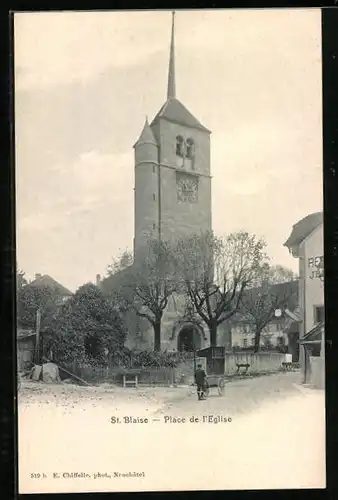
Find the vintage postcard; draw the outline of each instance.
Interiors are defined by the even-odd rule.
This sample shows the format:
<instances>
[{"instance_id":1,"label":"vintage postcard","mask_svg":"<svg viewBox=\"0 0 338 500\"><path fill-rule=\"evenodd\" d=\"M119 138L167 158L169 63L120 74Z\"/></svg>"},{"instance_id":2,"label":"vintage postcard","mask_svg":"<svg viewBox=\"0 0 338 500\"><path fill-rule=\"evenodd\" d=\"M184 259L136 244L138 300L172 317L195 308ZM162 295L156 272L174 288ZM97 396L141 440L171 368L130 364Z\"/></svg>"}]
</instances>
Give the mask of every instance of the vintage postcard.
<instances>
[{"instance_id":1,"label":"vintage postcard","mask_svg":"<svg viewBox=\"0 0 338 500\"><path fill-rule=\"evenodd\" d=\"M322 96L321 13L319 9L244 10L36 12L14 14L16 195L17 233L17 337L19 493L28 493L325 488L324 312L322 154Z\"/></svg>"}]
</instances>

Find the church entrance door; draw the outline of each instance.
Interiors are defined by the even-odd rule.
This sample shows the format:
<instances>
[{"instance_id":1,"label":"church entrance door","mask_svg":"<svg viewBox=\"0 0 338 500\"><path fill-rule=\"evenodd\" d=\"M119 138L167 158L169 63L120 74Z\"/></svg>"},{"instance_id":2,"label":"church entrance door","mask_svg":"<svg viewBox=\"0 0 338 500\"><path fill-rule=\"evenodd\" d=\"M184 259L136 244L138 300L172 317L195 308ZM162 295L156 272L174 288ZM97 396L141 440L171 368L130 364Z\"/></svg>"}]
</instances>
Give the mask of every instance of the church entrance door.
<instances>
[{"instance_id":1,"label":"church entrance door","mask_svg":"<svg viewBox=\"0 0 338 500\"><path fill-rule=\"evenodd\" d=\"M178 351L185 351L187 352L201 349L201 337L199 332L194 326L190 325L188 326L184 326L181 330L178 336L177 343L178 341Z\"/></svg>"}]
</instances>

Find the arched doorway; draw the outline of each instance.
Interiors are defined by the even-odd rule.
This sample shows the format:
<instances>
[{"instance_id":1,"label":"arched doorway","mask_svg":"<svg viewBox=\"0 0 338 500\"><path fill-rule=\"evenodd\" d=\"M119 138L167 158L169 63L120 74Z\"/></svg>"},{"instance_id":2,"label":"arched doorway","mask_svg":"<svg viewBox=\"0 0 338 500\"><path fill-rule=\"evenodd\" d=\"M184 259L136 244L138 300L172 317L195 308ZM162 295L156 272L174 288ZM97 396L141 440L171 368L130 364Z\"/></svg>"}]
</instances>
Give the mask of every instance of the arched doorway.
<instances>
[{"instance_id":1,"label":"arched doorway","mask_svg":"<svg viewBox=\"0 0 338 500\"><path fill-rule=\"evenodd\" d=\"M177 338L177 347L178 351L192 352L192 351L202 349L201 340L201 335L198 329L193 325L188 325L183 326L180 331Z\"/></svg>"}]
</instances>

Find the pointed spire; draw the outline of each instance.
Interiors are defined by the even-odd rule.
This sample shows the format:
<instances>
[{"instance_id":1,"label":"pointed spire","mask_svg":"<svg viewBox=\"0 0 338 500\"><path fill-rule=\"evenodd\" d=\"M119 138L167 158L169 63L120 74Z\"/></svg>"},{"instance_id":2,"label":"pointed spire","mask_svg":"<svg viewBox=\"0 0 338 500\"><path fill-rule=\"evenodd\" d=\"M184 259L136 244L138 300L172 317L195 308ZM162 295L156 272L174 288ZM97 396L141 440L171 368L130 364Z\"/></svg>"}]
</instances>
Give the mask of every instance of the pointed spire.
<instances>
[{"instance_id":1,"label":"pointed spire","mask_svg":"<svg viewBox=\"0 0 338 500\"><path fill-rule=\"evenodd\" d=\"M154 135L148 121L148 117L146 117L145 123L142 131L140 136L138 140L135 144L134 147L139 145L142 144L150 144L158 146Z\"/></svg>"},{"instance_id":2,"label":"pointed spire","mask_svg":"<svg viewBox=\"0 0 338 500\"><path fill-rule=\"evenodd\" d=\"M175 45L174 41L175 29L175 12L172 12L172 31L171 35L170 58L169 63L168 82L167 99L174 98L176 97L175 70Z\"/></svg>"}]
</instances>

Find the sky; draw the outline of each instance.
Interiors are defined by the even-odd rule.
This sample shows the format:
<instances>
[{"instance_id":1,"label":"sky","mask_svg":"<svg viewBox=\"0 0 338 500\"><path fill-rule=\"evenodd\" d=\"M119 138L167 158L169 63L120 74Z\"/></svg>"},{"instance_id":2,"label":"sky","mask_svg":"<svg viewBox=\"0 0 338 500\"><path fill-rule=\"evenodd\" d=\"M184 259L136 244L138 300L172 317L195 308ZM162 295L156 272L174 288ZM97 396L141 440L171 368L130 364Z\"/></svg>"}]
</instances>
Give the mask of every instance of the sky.
<instances>
[{"instance_id":1,"label":"sky","mask_svg":"<svg viewBox=\"0 0 338 500\"><path fill-rule=\"evenodd\" d=\"M73 291L99 274L104 275L109 264L126 248L133 249L134 144L142 130L146 116L151 120L166 100L171 22L170 11L96 12L19 13L15 15L15 104L16 172L17 261L30 279L37 273L48 274ZM298 263L283 245L296 222L310 213L322 210L322 94L321 71L321 18L319 9L177 11L175 20L176 68L176 93L179 100L211 131L212 217L215 234L222 235L243 229L266 239L268 253L273 262L297 271Z\"/></svg>"}]
</instances>

